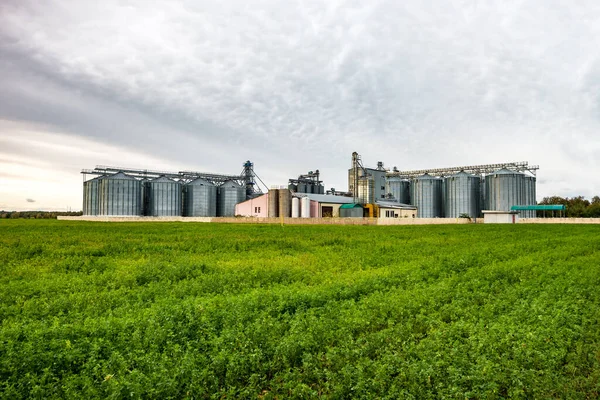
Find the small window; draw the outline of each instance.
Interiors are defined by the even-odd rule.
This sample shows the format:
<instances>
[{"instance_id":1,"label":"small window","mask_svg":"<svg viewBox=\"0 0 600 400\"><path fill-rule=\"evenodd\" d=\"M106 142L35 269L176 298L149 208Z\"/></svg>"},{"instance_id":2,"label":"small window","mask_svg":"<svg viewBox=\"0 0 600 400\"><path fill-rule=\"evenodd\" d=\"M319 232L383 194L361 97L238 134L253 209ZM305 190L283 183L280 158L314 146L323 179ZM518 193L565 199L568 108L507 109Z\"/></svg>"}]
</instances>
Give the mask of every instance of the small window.
<instances>
[{"instance_id":1,"label":"small window","mask_svg":"<svg viewBox=\"0 0 600 400\"><path fill-rule=\"evenodd\" d=\"M256 212L260 213L261 211L261 207L258 207L258 211Z\"/></svg>"}]
</instances>

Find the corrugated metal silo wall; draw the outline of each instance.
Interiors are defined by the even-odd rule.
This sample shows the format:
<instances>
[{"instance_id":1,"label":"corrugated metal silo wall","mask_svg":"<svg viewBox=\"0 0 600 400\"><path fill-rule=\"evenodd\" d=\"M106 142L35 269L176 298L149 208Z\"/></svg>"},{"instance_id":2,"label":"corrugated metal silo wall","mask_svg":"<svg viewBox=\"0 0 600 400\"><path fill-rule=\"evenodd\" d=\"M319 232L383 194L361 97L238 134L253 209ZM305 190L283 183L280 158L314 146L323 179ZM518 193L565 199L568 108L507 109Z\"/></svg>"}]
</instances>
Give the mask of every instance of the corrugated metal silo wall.
<instances>
[{"instance_id":1,"label":"corrugated metal silo wall","mask_svg":"<svg viewBox=\"0 0 600 400\"><path fill-rule=\"evenodd\" d=\"M442 176L441 181L442 185L441 186L441 217L445 217L446 211L446 181Z\"/></svg>"},{"instance_id":2,"label":"corrugated metal silo wall","mask_svg":"<svg viewBox=\"0 0 600 400\"><path fill-rule=\"evenodd\" d=\"M446 205L445 218L458 218L462 214L466 214L472 218L476 218L480 216L480 178L476 176L472 176L465 174L463 175L446 177Z\"/></svg>"},{"instance_id":3,"label":"corrugated metal silo wall","mask_svg":"<svg viewBox=\"0 0 600 400\"><path fill-rule=\"evenodd\" d=\"M279 192L279 210L280 214L279 216L287 217L291 217L291 195L289 191L290 190L280 189Z\"/></svg>"},{"instance_id":4,"label":"corrugated metal silo wall","mask_svg":"<svg viewBox=\"0 0 600 400\"><path fill-rule=\"evenodd\" d=\"M401 183L402 183L401 179L392 177L386 179L386 192L391 194L398 202L401 202L400 198L401 196L402 187Z\"/></svg>"},{"instance_id":5,"label":"corrugated metal silo wall","mask_svg":"<svg viewBox=\"0 0 600 400\"><path fill-rule=\"evenodd\" d=\"M536 205L536 177L528 175L523 175L523 205ZM536 218L536 210L527 210L525 211L521 211L521 218Z\"/></svg>"},{"instance_id":6,"label":"corrugated metal silo wall","mask_svg":"<svg viewBox=\"0 0 600 400\"><path fill-rule=\"evenodd\" d=\"M133 179L115 179L105 178L100 180L99 189L99 215L112 216L142 216L141 185L140 181Z\"/></svg>"},{"instance_id":7,"label":"corrugated metal silo wall","mask_svg":"<svg viewBox=\"0 0 600 400\"><path fill-rule=\"evenodd\" d=\"M154 216L182 216L181 203L181 196L182 190L180 182L157 181L159 182L149 182L147 186L148 204L148 210L147 215Z\"/></svg>"},{"instance_id":8,"label":"corrugated metal silo wall","mask_svg":"<svg viewBox=\"0 0 600 400\"><path fill-rule=\"evenodd\" d=\"M410 181L404 179L392 177L386 181L387 193L391 193L396 200L400 203L406 204L410 204Z\"/></svg>"},{"instance_id":9,"label":"corrugated metal silo wall","mask_svg":"<svg viewBox=\"0 0 600 400\"><path fill-rule=\"evenodd\" d=\"M420 177L413 180L411 187L411 204L417 206L417 217L422 218L433 218L442 217L443 214L441 209L442 205L442 180L435 177L424 178Z\"/></svg>"},{"instance_id":10,"label":"corrugated metal silo wall","mask_svg":"<svg viewBox=\"0 0 600 400\"><path fill-rule=\"evenodd\" d=\"M245 190L238 185L229 183L225 183L217 188L217 216L222 217L230 217L235 215L235 205L245 200ZM289 189L287 192L289 193Z\"/></svg>"},{"instance_id":11,"label":"corrugated metal silo wall","mask_svg":"<svg viewBox=\"0 0 600 400\"><path fill-rule=\"evenodd\" d=\"M98 215L99 211L99 178L95 178L88 181L83 182L83 215L89 215L93 216Z\"/></svg>"},{"instance_id":12,"label":"corrugated metal silo wall","mask_svg":"<svg viewBox=\"0 0 600 400\"><path fill-rule=\"evenodd\" d=\"M215 217L217 214L216 210L217 208L217 187L211 185L188 184L184 186L185 194L185 216L204 217Z\"/></svg>"},{"instance_id":13,"label":"corrugated metal silo wall","mask_svg":"<svg viewBox=\"0 0 600 400\"><path fill-rule=\"evenodd\" d=\"M486 194L488 210L505 211L510 210L513 205L523 205L523 175L515 172L516 173L492 174L486 176Z\"/></svg>"}]
</instances>

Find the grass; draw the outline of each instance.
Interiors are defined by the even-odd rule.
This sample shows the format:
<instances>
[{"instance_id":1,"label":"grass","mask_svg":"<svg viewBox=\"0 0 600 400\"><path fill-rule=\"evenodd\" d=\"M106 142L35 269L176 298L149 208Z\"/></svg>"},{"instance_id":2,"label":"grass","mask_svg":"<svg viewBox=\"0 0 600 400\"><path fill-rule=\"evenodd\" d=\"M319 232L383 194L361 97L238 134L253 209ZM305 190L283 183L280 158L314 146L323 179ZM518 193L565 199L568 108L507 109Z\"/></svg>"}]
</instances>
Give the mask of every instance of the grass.
<instances>
[{"instance_id":1,"label":"grass","mask_svg":"<svg viewBox=\"0 0 600 400\"><path fill-rule=\"evenodd\" d=\"M600 387L600 227L589 225L294 226L161 223L106 223L0 220L0 398L383 398L598 398Z\"/></svg>"}]
</instances>

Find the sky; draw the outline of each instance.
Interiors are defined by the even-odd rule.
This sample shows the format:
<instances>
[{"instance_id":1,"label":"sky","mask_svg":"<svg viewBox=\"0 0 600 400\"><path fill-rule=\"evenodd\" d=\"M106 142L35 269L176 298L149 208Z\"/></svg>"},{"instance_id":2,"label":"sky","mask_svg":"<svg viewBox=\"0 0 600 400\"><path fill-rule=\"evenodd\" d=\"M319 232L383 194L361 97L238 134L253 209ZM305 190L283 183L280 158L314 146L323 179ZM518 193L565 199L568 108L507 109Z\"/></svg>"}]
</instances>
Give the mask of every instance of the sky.
<instances>
[{"instance_id":1,"label":"sky","mask_svg":"<svg viewBox=\"0 0 600 400\"><path fill-rule=\"evenodd\" d=\"M420 1L288 0L180 0L63 0L59 1L0 0L0 210L81 210L83 170L102 165L173 171L191 170L238 175L246 159L254 162L255 171L266 185L286 185L288 179L318 168L327 188L347 190L347 174L353 150L359 152L366 167L375 167L380 160L386 167L407 170L522 161L539 166L537 196L600 196L600 3L596 0L442 0Z\"/></svg>"}]
</instances>

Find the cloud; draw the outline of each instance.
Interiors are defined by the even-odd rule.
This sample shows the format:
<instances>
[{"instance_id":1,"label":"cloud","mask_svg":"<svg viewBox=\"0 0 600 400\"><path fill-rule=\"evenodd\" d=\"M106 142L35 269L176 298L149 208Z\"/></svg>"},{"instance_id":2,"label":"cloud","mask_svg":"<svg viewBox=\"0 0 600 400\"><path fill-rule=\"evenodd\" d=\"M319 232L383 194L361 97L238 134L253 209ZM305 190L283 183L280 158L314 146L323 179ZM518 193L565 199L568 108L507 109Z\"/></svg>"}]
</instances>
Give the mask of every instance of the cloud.
<instances>
[{"instance_id":1,"label":"cloud","mask_svg":"<svg viewBox=\"0 0 600 400\"><path fill-rule=\"evenodd\" d=\"M36 201L33 199L28 198L27 197L26 202L30 203L34 203Z\"/></svg>"}]
</instances>

